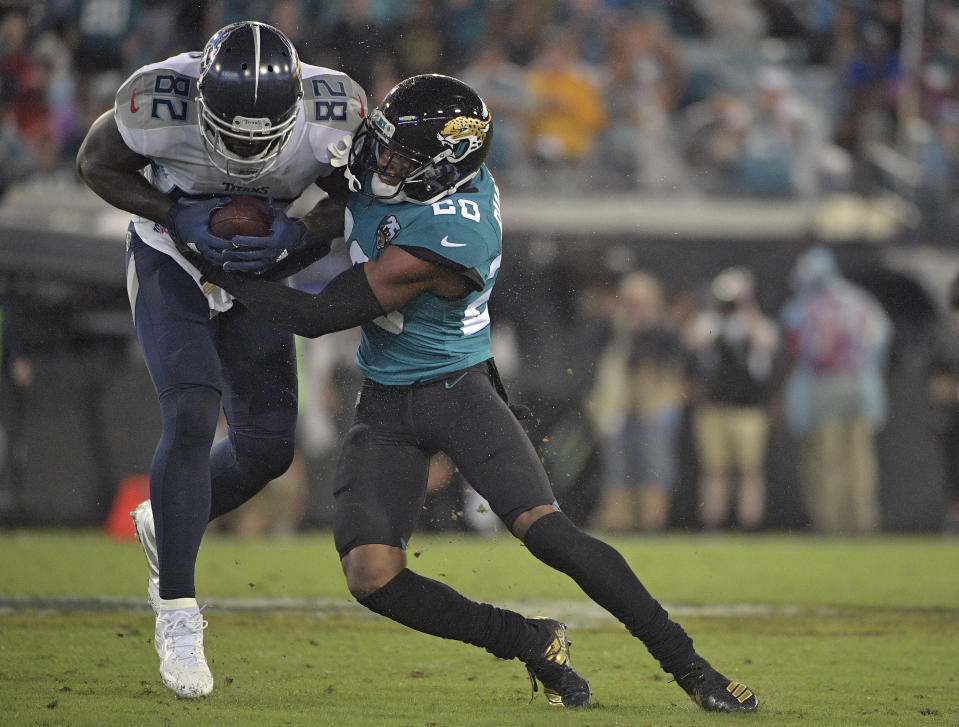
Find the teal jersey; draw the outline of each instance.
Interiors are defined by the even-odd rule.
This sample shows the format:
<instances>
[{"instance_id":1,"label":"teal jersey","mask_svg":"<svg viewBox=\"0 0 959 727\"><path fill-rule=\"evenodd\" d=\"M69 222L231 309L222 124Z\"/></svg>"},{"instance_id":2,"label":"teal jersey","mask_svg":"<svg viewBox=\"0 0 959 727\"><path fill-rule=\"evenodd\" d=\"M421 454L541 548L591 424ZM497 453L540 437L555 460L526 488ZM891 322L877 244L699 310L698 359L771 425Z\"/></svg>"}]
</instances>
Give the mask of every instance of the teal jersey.
<instances>
[{"instance_id":1,"label":"teal jersey","mask_svg":"<svg viewBox=\"0 0 959 727\"><path fill-rule=\"evenodd\" d=\"M460 272L472 284L473 290L460 300L445 300L428 293L420 294L400 308L363 325L357 365L366 377L385 385L406 385L443 376L491 358L488 303L501 262L502 250L502 230L498 188L484 165L475 177L456 193L431 204L424 205L405 202L389 204L353 192L348 203L345 235L354 265L377 258L388 245L398 245L417 257Z\"/></svg>"}]
</instances>

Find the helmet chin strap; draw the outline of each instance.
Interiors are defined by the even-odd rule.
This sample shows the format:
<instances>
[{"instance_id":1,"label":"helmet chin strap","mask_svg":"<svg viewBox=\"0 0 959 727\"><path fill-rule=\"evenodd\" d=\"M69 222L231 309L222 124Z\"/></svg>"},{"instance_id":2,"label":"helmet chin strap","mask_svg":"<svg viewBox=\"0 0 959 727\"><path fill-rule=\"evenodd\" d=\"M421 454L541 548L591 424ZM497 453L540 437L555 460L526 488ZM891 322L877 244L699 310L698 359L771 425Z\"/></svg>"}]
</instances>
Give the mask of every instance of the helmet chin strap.
<instances>
[{"instance_id":1,"label":"helmet chin strap","mask_svg":"<svg viewBox=\"0 0 959 727\"><path fill-rule=\"evenodd\" d=\"M344 176L347 182L349 189L353 192L362 192L362 182L351 170L348 164L343 167Z\"/></svg>"},{"instance_id":2,"label":"helmet chin strap","mask_svg":"<svg viewBox=\"0 0 959 727\"><path fill-rule=\"evenodd\" d=\"M405 201L404 195L400 194L396 194L399 185L389 185L382 181L377 174L371 174L370 187L371 191L381 202L388 203L395 203Z\"/></svg>"}]
</instances>

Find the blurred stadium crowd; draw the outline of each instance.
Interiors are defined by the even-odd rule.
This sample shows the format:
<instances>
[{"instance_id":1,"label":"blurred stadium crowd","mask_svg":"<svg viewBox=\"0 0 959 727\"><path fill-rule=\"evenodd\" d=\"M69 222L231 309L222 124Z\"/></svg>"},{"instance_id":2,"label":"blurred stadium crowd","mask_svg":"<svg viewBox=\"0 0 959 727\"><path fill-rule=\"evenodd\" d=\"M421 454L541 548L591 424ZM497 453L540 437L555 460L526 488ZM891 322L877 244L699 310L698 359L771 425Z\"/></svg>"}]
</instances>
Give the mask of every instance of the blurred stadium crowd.
<instances>
[{"instance_id":1,"label":"blurred stadium crowd","mask_svg":"<svg viewBox=\"0 0 959 727\"><path fill-rule=\"evenodd\" d=\"M418 72L442 72L461 77L481 91L497 118L497 143L489 163L504 186L574 195L587 190L633 190L646 194L806 196L833 190L868 191L878 185L889 186L921 206L929 220L955 215L959 130L959 9L952 0L641 0L329 0L224 0L202 3L187 0L49 0L45 2L5 1L0 26L0 184L71 166L80 140L93 118L112 105L115 88L138 66L186 50L199 50L215 29L233 20L255 18L271 22L290 36L306 61L345 70L367 87L371 100L378 100L399 79Z\"/></svg>"},{"instance_id":2,"label":"blurred stadium crowd","mask_svg":"<svg viewBox=\"0 0 959 727\"><path fill-rule=\"evenodd\" d=\"M112 262L124 223L96 250L72 223L41 236L20 234L19 217L51 218L49 195L93 217L73 168L77 149L92 120L112 106L116 89L138 66L201 47L215 30L238 19L263 19L287 33L306 62L344 70L365 86L372 104L407 75L433 71L458 76L476 88L493 110L497 138L488 161L510 203L511 199L587 198L589 210L567 205L586 222L569 230L560 222L509 229L513 265L503 271L496 304L494 354L511 386L537 410L537 440L565 510L611 530L658 530L666 526L835 529L818 524L790 486L800 453L784 434L780 397L790 336L779 315L789 293L789 271L816 232L787 224L768 203L824 200L833 194L894 195L915 213L910 236L881 242L950 244L951 223L959 220L959 0L118 0L0 0L0 200L13 242L72 269L84 262L61 248ZM140 361L128 362L131 323L119 265L91 262L109 273L58 285L48 281L72 276L10 254L10 270L0 269L0 314L6 314L0 400L0 521L90 521L108 503L127 461L149 461L153 423L139 404L151 395ZM840 250L839 265L880 298L896 330L888 372L892 418L878 439L883 518L842 530L935 529L959 530L959 461L952 452L959 428L959 345L944 347L936 325L942 313L918 287L895 275L878 236ZM329 470L348 417L356 380L353 332L309 342L302 350L300 455L272 505L281 530L327 521L329 503L315 481ZM641 235L626 222L591 231L611 207L591 207L599 195L651 200L672 215L666 200L749 200L735 228L704 235L649 232L648 205ZM732 363L745 376L759 361L764 372L744 396L761 417L740 491L706 466L710 407L726 406ZM431 523L480 530L492 526L448 462L437 460L431 475ZM608 450L626 435L644 437L660 456L637 516L611 470L641 465L610 460ZM64 478L54 457L40 456L42 442L50 452L71 451L71 478L98 482L93 505L65 498L55 513L36 491ZM917 256L913 245L899 245L911 264L918 259L944 287L959 260ZM747 283L741 302L715 292L730 270ZM781 234L737 237L767 210ZM23 516L9 517L7 499L36 499ZM44 419L43 404L79 400L82 417L65 404ZM241 513L234 527L258 531L264 524ZM74 451L77 430L89 438L87 459ZM125 411L135 427L117 432Z\"/></svg>"}]
</instances>

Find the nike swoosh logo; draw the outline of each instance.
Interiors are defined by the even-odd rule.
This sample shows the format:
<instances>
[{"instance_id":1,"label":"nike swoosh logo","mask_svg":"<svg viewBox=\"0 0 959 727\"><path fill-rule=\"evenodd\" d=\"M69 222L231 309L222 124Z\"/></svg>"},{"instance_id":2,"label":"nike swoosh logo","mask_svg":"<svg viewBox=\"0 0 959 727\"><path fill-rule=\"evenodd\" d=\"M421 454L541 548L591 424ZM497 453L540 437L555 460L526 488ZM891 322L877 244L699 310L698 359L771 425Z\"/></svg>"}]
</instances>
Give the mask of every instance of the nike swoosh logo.
<instances>
[{"instance_id":1,"label":"nike swoosh logo","mask_svg":"<svg viewBox=\"0 0 959 727\"><path fill-rule=\"evenodd\" d=\"M445 388L450 389L460 382L468 373L468 371L464 372L454 379L451 380L449 379L445 381Z\"/></svg>"},{"instance_id":2,"label":"nike swoosh logo","mask_svg":"<svg viewBox=\"0 0 959 727\"><path fill-rule=\"evenodd\" d=\"M445 247L462 247L468 245L465 243L456 243L448 241L448 236L444 236L444 237L441 241L441 245Z\"/></svg>"},{"instance_id":3,"label":"nike swoosh logo","mask_svg":"<svg viewBox=\"0 0 959 727\"><path fill-rule=\"evenodd\" d=\"M136 89L133 89L131 93L130 105L130 109L132 113L137 113L140 109L134 103L135 99Z\"/></svg>"}]
</instances>

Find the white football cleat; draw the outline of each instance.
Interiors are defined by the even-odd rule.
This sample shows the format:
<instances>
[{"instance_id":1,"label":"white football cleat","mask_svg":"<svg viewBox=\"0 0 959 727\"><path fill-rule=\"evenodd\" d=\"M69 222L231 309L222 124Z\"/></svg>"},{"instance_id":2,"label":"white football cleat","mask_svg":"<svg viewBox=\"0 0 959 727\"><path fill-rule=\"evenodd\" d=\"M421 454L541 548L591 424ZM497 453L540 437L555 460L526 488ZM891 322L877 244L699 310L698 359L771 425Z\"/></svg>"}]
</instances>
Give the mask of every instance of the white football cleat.
<instances>
[{"instance_id":1,"label":"white football cleat","mask_svg":"<svg viewBox=\"0 0 959 727\"><path fill-rule=\"evenodd\" d=\"M208 625L194 599L176 599L176 607L168 608L166 604L162 604L156 620L155 645L161 659L160 672L164 684L180 698L195 698L208 696L213 691L214 681L205 659L203 643L203 631Z\"/></svg>"},{"instance_id":2,"label":"white football cleat","mask_svg":"<svg viewBox=\"0 0 959 727\"><path fill-rule=\"evenodd\" d=\"M146 556L148 567L148 598L154 613L158 615L160 606L158 559L151 500L147 499L139 504L130 514L134 523L136 536Z\"/></svg>"}]
</instances>

